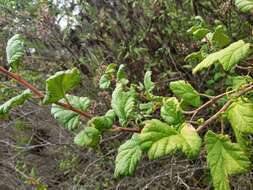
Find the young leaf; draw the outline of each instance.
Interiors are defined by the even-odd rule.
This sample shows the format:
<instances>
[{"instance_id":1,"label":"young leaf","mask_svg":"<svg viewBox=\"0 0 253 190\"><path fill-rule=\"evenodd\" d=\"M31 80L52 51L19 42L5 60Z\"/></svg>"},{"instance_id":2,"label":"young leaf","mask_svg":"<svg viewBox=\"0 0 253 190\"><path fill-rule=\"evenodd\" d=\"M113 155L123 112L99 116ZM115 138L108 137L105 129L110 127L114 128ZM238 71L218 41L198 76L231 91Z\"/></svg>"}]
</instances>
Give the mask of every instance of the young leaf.
<instances>
[{"instance_id":1,"label":"young leaf","mask_svg":"<svg viewBox=\"0 0 253 190\"><path fill-rule=\"evenodd\" d=\"M170 83L170 88L175 95L183 99L184 102L195 107L201 106L202 102L198 93L189 83L183 80L178 80L180 81L175 81Z\"/></svg>"},{"instance_id":2,"label":"young leaf","mask_svg":"<svg viewBox=\"0 0 253 190\"><path fill-rule=\"evenodd\" d=\"M65 97L65 94L70 90L76 85L80 82L81 79L79 71L77 68L72 68L74 69L64 71L60 71L56 73L52 76L47 79L46 82L46 94L43 100L43 104L49 104L54 103Z\"/></svg>"},{"instance_id":3,"label":"young leaf","mask_svg":"<svg viewBox=\"0 0 253 190\"><path fill-rule=\"evenodd\" d=\"M164 156L172 154L179 150L186 154L186 156L190 158L195 157L199 154L199 152L201 145L201 139L193 127L189 124L184 123L181 128L180 133L174 128L156 119L146 121L145 126L142 131L139 137L141 142L142 146L149 147L148 154L149 159L155 159Z\"/></svg>"},{"instance_id":4,"label":"young leaf","mask_svg":"<svg viewBox=\"0 0 253 190\"><path fill-rule=\"evenodd\" d=\"M119 67L119 68L117 72L117 83L120 83L124 85L128 83L129 82L127 78L126 74L124 70L125 67L122 63Z\"/></svg>"},{"instance_id":5,"label":"young leaf","mask_svg":"<svg viewBox=\"0 0 253 190\"><path fill-rule=\"evenodd\" d=\"M197 30L193 32L193 36L197 39L200 40L204 38L209 32L210 31L206 28L201 28L197 29Z\"/></svg>"},{"instance_id":6,"label":"young leaf","mask_svg":"<svg viewBox=\"0 0 253 190\"><path fill-rule=\"evenodd\" d=\"M193 74L197 73L199 71L209 67L217 62L218 62L223 66L224 70L228 71L230 70L237 64L242 60L246 58L251 52L250 44L249 43L245 43L243 40L239 40L239 41L233 43L226 48L219 51L211 54L209 55L200 63L193 69Z\"/></svg>"},{"instance_id":7,"label":"young leaf","mask_svg":"<svg viewBox=\"0 0 253 190\"><path fill-rule=\"evenodd\" d=\"M0 117L4 117L9 114L9 111L13 108L20 105L24 104L24 102L32 96L32 94L30 90L28 89L24 91L21 94L16 96L12 98L6 102L4 104L0 105Z\"/></svg>"},{"instance_id":8,"label":"young leaf","mask_svg":"<svg viewBox=\"0 0 253 190\"><path fill-rule=\"evenodd\" d=\"M15 70L20 63L24 55L24 50L23 41L21 37L21 35L17 34L8 40L6 49L7 61L11 68Z\"/></svg>"},{"instance_id":9,"label":"young leaf","mask_svg":"<svg viewBox=\"0 0 253 190\"><path fill-rule=\"evenodd\" d=\"M151 93L155 86L154 85L154 84L151 79L152 72L151 71L147 71L145 74L144 79L144 83L145 91L149 93Z\"/></svg>"},{"instance_id":10,"label":"young leaf","mask_svg":"<svg viewBox=\"0 0 253 190\"><path fill-rule=\"evenodd\" d=\"M120 124L123 126L127 123L127 119L131 117L133 114L135 103L135 93L132 91L125 92L121 84L118 84L115 89L112 95L112 97L111 106L118 117L119 119Z\"/></svg>"},{"instance_id":11,"label":"young leaf","mask_svg":"<svg viewBox=\"0 0 253 190\"><path fill-rule=\"evenodd\" d=\"M107 67L105 72L100 79L99 83L99 87L102 89L106 89L110 87L111 81L113 77L113 75L116 71L116 66L118 65L114 64L109 64Z\"/></svg>"},{"instance_id":12,"label":"young leaf","mask_svg":"<svg viewBox=\"0 0 253 190\"><path fill-rule=\"evenodd\" d=\"M88 125L94 127L100 131L104 131L103 130L112 128L113 124L114 121L116 116L113 110L109 110L104 116L100 116L94 117L88 122Z\"/></svg>"},{"instance_id":13,"label":"young leaf","mask_svg":"<svg viewBox=\"0 0 253 190\"><path fill-rule=\"evenodd\" d=\"M62 124L65 128L69 130L73 130L77 128L81 124L80 119L80 115L77 113L70 110L67 110L62 107L55 104L53 104L51 109L51 113L58 122ZM79 97L70 95L66 95L66 97L71 105L75 108L84 112L89 108L90 104L90 100L86 97ZM63 101L66 103L63 99L62 101Z\"/></svg>"},{"instance_id":14,"label":"young leaf","mask_svg":"<svg viewBox=\"0 0 253 190\"><path fill-rule=\"evenodd\" d=\"M253 8L253 0L235 0L235 5L243 12L250 12Z\"/></svg>"},{"instance_id":15,"label":"young leaf","mask_svg":"<svg viewBox=\"0 0 253 190\"><path fill-rule=\"evenodd\" d=\"M74 143L80 146L87 146L92 148L96 147L99 143L101 139L101 135L100 131L93 127L86 127L76 135L74 139Z\"/></svg>"},{"instance_id":16,"label":"young leaf","mask_svg":"<svg viewBox=\"0 0 253 190\"><path fill-rule=\"evenodd\" d=\"M133 135L133 137L129 140L127 141L119 147L117 156L115 162L115 168L114 175L115 177L124 176L129 176L133 175L134 171L135 171L136 167L140 160L142 155L142 151L138 137L139 136Z\"/></svg>"},{"instance_id":17,"label":"young leaf","mask_svg":"<svg viewBox=\"0 0 253 190\"><path fill-rule=\"evenodd\" d=\"M233 143L229 140L228 136L221 135L217 135L209 130L205 136L206 147L207 151L207 159L208 165L211 171L211 174L215 190L230 190L229 181L229 176L235 174L246 172L250 166L250 161L249 159L241 147L237 143Z\"/></svg>"},{"instance_id":18,"label":"young leaf","mask_svg":"<svg viewBox=\"0 0 253 190\"><path fill-rule=\"evenodd\" d=\"M165 99L161 108L161 116L165 122L166 121L169 124L175 125L183 122L183 116L179 103L177 99L173 97L174 98Z\"/></svg>"}]
</instances>

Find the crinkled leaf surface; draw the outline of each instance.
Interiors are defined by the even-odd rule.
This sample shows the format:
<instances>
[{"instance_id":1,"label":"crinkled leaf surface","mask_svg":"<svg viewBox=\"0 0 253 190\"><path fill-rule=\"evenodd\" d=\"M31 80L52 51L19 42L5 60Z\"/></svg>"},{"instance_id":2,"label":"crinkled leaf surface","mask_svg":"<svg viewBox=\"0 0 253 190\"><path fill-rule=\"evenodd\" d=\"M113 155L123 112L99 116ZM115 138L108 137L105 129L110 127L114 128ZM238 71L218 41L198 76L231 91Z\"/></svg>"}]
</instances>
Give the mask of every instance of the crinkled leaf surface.
<instances>
[{"instance_id":1,"label":"crinkled leaf surface","mask_svg":"<svg viewBox=\"0 0 253 190\"><path fill-rule=\"evenodd\" d=\"M12 98L4 103L5 104L0 105L0 117L4 117L9 114L9 111L13 108L20 105L24 104L24 102L32 96L32 94L30 90L28 89L24 91L20 94Z\"/></svg>"},{"instance_id":2,"label":"crinkled leaf surface","mask_svg":"<svg viewBox=\"0 0 253 190\"><path fill-rule=\"evenodd\" d=\"M234 174L246 172L250 166L250 161L249 159L243 150L238 144L232 143L228 137L223 135L218 135L210 131L208 131L205 136L206 147L207 151L207 159L208 165L211 171L211 174L215 190L230 190L229 181L229 176Z\"/></svg>"},{"instance_id":3,"label":"crinkled leaf surface","mask_svg":"<svg viewBox=\"0 0 253 190\"><path fill-rule=\"evenodd\" d=\"M214 45L220 48L222 48L226 46L230 43L230 40L228 36L224 33L223 27L224 26L220 25L216 27L215 31L212 36L211 40Z\"/></svg>"},{"instance_id":4,"label":"crinkled leaf surface","mask_svg":"<svg viewBox=\"0 0 253 190\"><path fill-rule=\"evenodd\" d=\"M117 156L115 162L115 169L114 173L115 177L124 176L128 176L133 175L134 171L135 171L136 167L140 160L142 155L142 150L140 144L140 142L137 135L135 135L129 140L128 140L123 144L119 147Z\"/></svg>"},{"instance_id":5,"label":"crinkled leaf surface","mask_svg":"<svg viewBox=\"0 0 253 190\"><path fill-rule=\"evenodd\" d=\"M219 62L223 67L226 71L230 70L237 64L242 60L246 58L251 52L250 44L249 43L245 43L243 40L239 40L239 41L233 43L226 48L219 51L211 54L209 55L200 63L193 69L193 72L194 74L199 71L209 67L217 62Z\"/></svg>"},{"instance_id":6,"label":"crinkled leaf surface","mask_svg":"<svg viewBox=\"0 0 253 190\"><path fill-rule=\"evenodd\" d=\"M70 110L67 110L62 107L55 104L53 104L51 109L51 113L57 121L63 125L63 126L69 130L73 130L77 128L81 123L80 122L80 115L77 113ZM90 105L90 101L89 98L85 97L79 97L70 95L66 95L67 98L70 104L75 108L80 110L84 112L88 109Z\"/></svg>"},{"instance_id":7,"label":"crinkled leaf surface","mask_svg":"<svg viewBox=\"0 0 253 190\"><path fill-rule=\"evenodd\" d=\"M165 121L169 124L175 125L183 122L183 118L182 109L181 111L180 105L177 99L173 97L174 98L171 98L164 100L163 105L161 108L161 116L163 119Z\"/></svg>"},{"instance_id":8,"label":"crinkled leaf surface","mask_svg":"<svg viewBox=\"0 0 253 190\"><path fill-rule=\"evenodd\" d=\"M122 85L120 84L118 84L115 89L112 95L112 97L111 106L118 117L119 119L120 124L123 126L127 123L127 119L131 116L133 115L135 103L135 92L131 91L124 91Z\"/></svg>"},{"instance_id":9,"label":"crinkled leaf surface","mask_svg":"<svg viewBox=\"0 0 253 190\"><path fill-rule=\"evenodd\" d=\"M115 72L116 72L116 66L118 65L111 63L113 64L109 64L106 69L105 73L101 76L99 83L99 87L102 89L106 89L110 87L111 81Z\"/></svg>"},{"instance_id":10,"label":"crinkled leaf surface","mask_svg":"<svg viewBox=\"0 0 253 190\"><path fill-rule=\"evenodd\" d=\"M23 41L21 37L21 35L17 34L8 40L6 49L7 61L11 68L15 70L16 68L20 63L24 55L24 50Z\"/></svg>"},{"instance_id":11,"label":"crinkled leaf surface","mask_svg":"<svg viewBox=\"0 0 253 190\"><path fill-rule=\"evenodd\" d=\"M95 147L98 145L101 139L101 132L95 128L93 127L86 127L76 135L74 139L74 143L80 146L86 146L94 148Z\"/></svg>"},{"instance_id":12,"label":"crinkled leaf surface","mask_svg":"<svg viewBox=\"0 0 253 190\"><path fill-rule=\"evenodd\" d=\"M189 124L184 123L181 128L179 132L174 128L165 123L162 122L156 119L146 121L145 126L142 131L139 137L141 142L142 146L148 148L148 155L149 159L154 159L158 158L175 153L177 150L181 150L187 157L191 158L197 156L199 152L201 145L201 139L195 129Z\"/></svg>"},{"instance_id":13,"label":"crinkled leaf surface","mask_svg":"<svg viewBox=\"0 0 253 190\"><path fill-rule=\"evenodd\" d=\"M113 110L109 110L104 116L100 116L94 117L88 122L88 125L94 127L100 131L104 131L103 130L112 128L114 121L116 116Z\"/></svg>"},{"instance_id":14,"label":"crinkled leaf surface","mask_svg":"<svg viewBox=\"0 0 253 190\"><path fill-rule=\"evenodd\" d=\"M253 8L253 0L235 0L235 5L243 12L250 12Z\"/></svg>"},{"instance_id":15,"label":"crinkled leaf surface","mask_svg":"<svg viewBox=\"0 0 253 190\"><path fill-rule=\"evenodd\" d=\"M128 82L127 76L124 70L125 67L122 63L119 67L118 71L117 72L117 80L116 78L117 83L120 83L124 85L128 83L129 81Z\"/></svg>"},{"instance_id":16,"label":"crinkled leaf surface","mask_svg":"<svg viewBox=\"0 0 253 190\"><path fill-rule=\"evenodd\" d=\"M170 88L175 95L183 99L184 102L195 107L201 106L202 102L198 93L188 82L183 80L178 80L180 81L174 81L170 83Z\"/></svg>"},{"instance_id":17,"label":"crinkled leaf surface","mask_svg":"<svg viewBox=\"0 0 253 190\"><path fill-rule=\"evenodd\" d=\"M154 84L151 79L152 72L151 71L147 71L145 74L144 79L144 83L145 91L149 93L151 93L155 86L154 85Z\"/></svg>"},{"instance_id":18,"label":"crinkled leaf surface","mask_svg":"<svg viewBox=\"0 0 253 190\"><path fill-rule=\"evenodd\" d=\"M54 103L65 97L65 94L70 90L76 85L80 82L81 79L79 70L76 68L72 68L74 69L64 71L60 71L56 73L52 76L47 79L46 82L46 94L43 100L43 103L46 104Z\"/></svg>"}]
</instances>

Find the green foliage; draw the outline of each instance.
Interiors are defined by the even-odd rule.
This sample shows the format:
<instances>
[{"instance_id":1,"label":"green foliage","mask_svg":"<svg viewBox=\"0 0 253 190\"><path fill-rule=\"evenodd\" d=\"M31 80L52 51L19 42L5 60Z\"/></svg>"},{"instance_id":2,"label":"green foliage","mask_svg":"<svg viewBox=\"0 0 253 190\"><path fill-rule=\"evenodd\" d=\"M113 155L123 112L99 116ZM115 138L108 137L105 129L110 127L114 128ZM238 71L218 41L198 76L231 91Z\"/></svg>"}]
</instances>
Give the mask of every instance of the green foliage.
<instances>
[{"instance_id":1,"label":"green foliage","mask_svg":"<svg viewBox=\"0 0 253 190\"><path fill-rule=\"evenodd\" d=\"M207 159L208 165L211 171L213 183L215 190L230 190L229 181L229 176L232 175L245 172L249 169L250 165L250 161L249 159L241 147L237 143L233 143L229 140L228 136L222 135L218 135L210 131L208 131L205 136L206 147L207 151Z\"/></svg>"},{"instance_id":2,"label":"green foliage","mask_svg":"<svg viewBox=\"0 0 253 190\"><path fill-rule=\"evenodd\" d=\"M211 54L209 55L200 63L193 69L193 72L194 74L206 68L207 68L216 63L220 63L223 66L224 70L228 71L230 70L237 64L244 59L248 57L248 56L251 52L250 44L249 43L245 43L243 40L239 40L239 41L233 43L226 48L219 51Z\"/></svg>"},{"instance_id":3,"label":"green foliage","mask_svg":"<svg viewBox=\"0 0 253 190\"><path fill-rule=\"evenodd\" d=\"M170 88L175 95L181 98L186 103L195 107L197 107L201 105L202 103L199 93L186 81L180 80L178 81L174 81L170 83Z\"/></svg>"},{"instance_id":4,"label":"green foliage","mask_svg":"<svg viewBox=\"0 0 253 190\"><path fill-rule=\"evenodd\" d=\"M24 91L20 94L14 97L7 101L3 104L0 107L0 117L6 117L9 113L11 109L20 105L24 104L25 101L29 99L32 95L31 91L28 89Z\"/></svg>"},{"instance_id":5,"label":"green foliage","mask_svg":"<svg viewBox=\"0 0 253 190\"><path fill-rule=\"evenodd\" d=\"M109 64L106 69L104 74L101 77L99 82L99 86L101 89L105 89L109 88L111 84L111 80L113 79L114 73L115 75L117 65L115 64Z\"/></svg>"},{"instance_id":6,"label":"green foliage","mask_svg":"<svg viewBox=\"0 0 253 190\"><path fill-rule=\"evenodd\" d=\"M223 27L224 26L220 25L216 27L215 31L212 35L212 36L211 40L215 47L216 45L218 48L222 48L226 46L230 43L230 40L228 36L224 33Z\"/></svg>"},{"instance_id":7,"label":"green foliage","mask_svg":"<svg viewBox=\"0 0 253 190\"><path fill-rule=\"evenodd\" d=\"M53 104L51 109L51 113L57 121L63 125L63 126L69 130L73 130L77 128L81 124L80 119L80 115L77 113L70 110L67 110L59 105ZM90 100L86 97L79 97L70 95L66 95L66 98L71 105L75 108L84 112L89 108L90 104ZM66 101L62 100L62 102L66 103Z\"/></svg>"},{"instance_id":8,"label":"green foliage","mask_svg":"<svg viewBox=\"0 0 253 190\"><path fill-rule=\"evenodd\" d=\"M88 125L94 127L100 131L101 131L112 128L113 124L115 120L116 116L113 110L109 110L104 116L97 116L92 118L88 123Z\"/></svg>"},{"instance_id":9,"label":"green foliage","mask_svg":"<svg viewBox=\"0 0 253 190\"><path fill-rule=\"evenodd\" d=\"M101 132L97 129L93 127L86 127L76 135L74 139L74 143L80 146L87 146L92 148L96 147L99 143L101 139Z\"/></svg>"},{"instance_id":10,"label":"green foliage","mask_svg":"<svg viewBox=\"0 0 253 190\"><path fill-rule=\"evenodd\" d=\"M80 74L77 68L72 68L74 69L64 71L60 71L56 73L52 76L47 79L46 82L46 94L43 100L43 104L49 104L54 103L58 101L66 96L65 94L80 82L81 78L80 79Z\"/></svg>"},{"instance_id":11,"label":"green foliage","mask_svg":"<svg viewBox=\"0 0 253 190\"><path fill-rule=\"evenodd\" d=\"M148 150L148 155L149 159L156 159L163 156L169 155L174 153L178 150L180 150L189 158L196 157L199 153L201 145L201 139L193 127L189 124L184 123L181 127L179 131L178 131L173 127L166 124L156 119L145 121L145 126L142 131L139 137L143 147L150 147Z\"/></svg>"},{"instance_id":12,"label":"green foliage","mask_svg":"<svg viewBox=\"0 0 253 190\"><path fill-rule=\"evenodd\" d=\"M165 122L166 121L169 124L176 125L182 123L184 119L183 116L181 108L179 103L177 99L175 98L169 98L164 100L163 105L161 108L161 116Z\"/></svg>"},{"instance_id":13,"label":"green foliage","mask_svg":"<svg viewBox=\"0 0 253 190\"><path fill-rule=\"evenodd\" d=\"M116 81L117 83L121 83L121 84L125 85L129 82L128 81L126 74L124 70L125 66L124 65L120 65L116 75Z\"/></svg>"},{"instance_id":14,"label":"green foliage","mask_svg":"<svg viewBox=\"0 0 253 190\"><path fill-rule=\"evenodd\" d=\"M243 12L250 12L253 8L253 0L235 0L235 5Z\"/></svg>"},{"instance_id":15,"label":"green foliage","mask_svg":"<svg viewBox=\"0 0 253 190\"><path fill-rule=\"evenodd\" d=\"M22 60L22 59L24 55L24 50L23 41L21 35L17 34L13 36L13 37L8 40L6 50L7 60L8 64L12 67L10 68L15 71L19 65Z\"/></svg>"},{"instance_id":16,"label":"green foliage","mask_svg":"<svg viewBox=\"0 0 253 190\"><path fill-rule=\"evenodd\" d=\"M142 151L140 141L137 135L133 135L133 137L129 140L128 140L123 144L119 147L117 156L115 162L115 168L114 175L115 177L124 176L129 176L133 175L134 171L135 171L136 167L140 160L142 155Z\"/></svg>"},{"instance_id":17,"label":"green foliage","mask_svg":"<svg viewBox=\"0 0 253 190\"><path fill-rule=\"evenodd\" d=\"M147 93L151 93L152 91L155 87L154 83L153 83L151 78L152 72L151 71L147 71L145 74L144 79L144 84L145 90Z\"/></svg>"},{"instance_id":18,"label":"green foliage","mask_svg":"<svg viewBox=\"0 0 253 190\"><path fill-rule=\"evenodd\" d=\"M119 121L122 126L126 125L129 118L134 115L135 99L135 93L133 90L127 91L127 92L123 90L123 86L120 84L118 84L115 89L113 93L112 92L112 97L111 106L118 117L119 119Z\"/></svg>"}]
</instances>

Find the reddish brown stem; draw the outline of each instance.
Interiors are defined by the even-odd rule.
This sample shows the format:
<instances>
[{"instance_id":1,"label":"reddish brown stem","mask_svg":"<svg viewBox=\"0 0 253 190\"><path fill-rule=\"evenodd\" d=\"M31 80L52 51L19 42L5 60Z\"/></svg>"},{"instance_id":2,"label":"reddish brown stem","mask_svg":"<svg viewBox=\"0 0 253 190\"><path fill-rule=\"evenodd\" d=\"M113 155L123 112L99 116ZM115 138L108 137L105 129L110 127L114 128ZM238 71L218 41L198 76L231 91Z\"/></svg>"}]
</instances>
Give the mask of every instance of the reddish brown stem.
<instances>
[{"instance_id":1,"label":"reddish brown stem","mask_svg":"<svg viewBox=\"0 0 253 190\"><path fill-rule=\"evenodd\" d=\"M22 78L20 75L10 72L4 68L5 67L0 66L0 72L1 72L13 79L14 79L19 83L25 87L31 90L39 99L43 99L44 98L44 94L34 86ZM70 105L62 102L58 102L54 103L68 110L75 112L88 119L92 118L93 116L92 114L88 112L84 112L78 109L77 109ZM123 132L140 133L141 129L137 128L125 128L115 125L113 125L112 131L121 132Z\"/></svg>"}]
</instances>

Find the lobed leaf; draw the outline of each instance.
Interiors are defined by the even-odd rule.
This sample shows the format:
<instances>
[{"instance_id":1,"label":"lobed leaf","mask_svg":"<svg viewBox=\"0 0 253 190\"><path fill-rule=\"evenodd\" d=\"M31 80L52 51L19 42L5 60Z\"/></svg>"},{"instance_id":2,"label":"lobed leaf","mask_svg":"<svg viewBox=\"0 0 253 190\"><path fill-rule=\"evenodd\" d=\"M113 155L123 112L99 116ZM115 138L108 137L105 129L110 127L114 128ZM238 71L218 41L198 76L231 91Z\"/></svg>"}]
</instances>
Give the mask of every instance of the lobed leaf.
<instances>
[{"instance_id":1,"label":"lobed leaf","mask_svg":"<svg viewBox=\"0 0 253 190\"><path fill-rule=\"evenodd\" d=\"M81 79L79 70L76 68L72 68L74 69L64 71L60 71L56 73L52 76L47 79L46 82L46 94L43 100L43 104L49 104L54 103L65 97L65 94L80 82Z\"/></svg>"},{"instance_id":2,"label":"lobed leaf","mask_svg":"<svg viewBox=\"0 0 253 190\"><path fill-rule=\"evenodd\" d=\"M176 125L182 123L184 119L183 116L182 111L180 107L180 105L177 99L173 97L174 98L165 99L161 108L161 116L165 122L166 121L169 124Z\"/></svg>"},{"instance_id":3,"label":"lobed leaf","mask_svg":"<svg viewBox=\"0 0 253 190\"><path fill-rule=\"evenodd\" d=\"M80 115L77 113L70 110L67 110L64 108L55 104L53 104L51 109L51 113L56 120L63 125L66 129L71 130L73 130L80 126L81 122L80 121ZM79 97L70 95L66 95L66 97L71 105L75 108L84 112L88 109L90 105L90 101L89 98L85 97ZM66 103L66 101L62 100L62 101Z\"/></svg>"},{"instance_id":4,"label":"lobed leaf","mask_svg":"<svg viewBox=\"0 0 253 190\"><path fill-rule=\"evenodd\" d=\"M253 7L253 0L235 0L235 5L243 12L248 12L252 11Z\"/></svg>"},{"instance_id":5,"label":"lobed leaf","mask_svg":"<svg viewBox=\"0 0 253 190\"><path fill-rule=\"evenodd\" d=\"M211 54L209 55L200 63L193 69L193 74L197 73L197 72L209 67L214 64L218 62L219 63L223 66L224 70L228 71L230 70L237 64L242 60L246 58L251 52L250 44L249 43L245 43L243 40L239 40L239 41L233 43L226 48L219 51Z\"/></svg>"},{"instance_id":6,"label":"lobed leaf","mask_svg":"<svg viewBox=\"0 0 253 190\"><path fill-rule=\"evenodd\" d=\"M174 81L170 83L170 88L175 95L183 99L184 102L195 107L201 106L202 102L200 98L199 94L187 81L181 80L177 80L179 81Z\"/></svg>"},{"instance_id":7,"label":"lobed leaf","mask_svg":"<svg viewBox=\"0 0 253 190\"><path fill-rule=\"evenodd\" d=\"M205 136L206 147L207 151L207 159L208 165L211 171L211 174L215 190L230 190L229 180L229 176L235 174L246 172L250 166L250 161L249 159L243 150L239 145L240 144L233 143L229 140L228 136L218 135L210 131L208 131Z\"/></svg>"},{"instance_id":8,"label":"lobed leaf","mask_svg":"<svg viewBox=\"0 0 253 190\"><path fill-rule=\"evenodd\" d=\"M136 167L140 160L142 155L142 150L140 144L140 142L137 135L133 135L133 137L129 140L128 140L123 144L119 147L115 162L115 168L114 175L115 177L124 176L129 176L133 175L134 171L135 171Z\"/></svg>"},{"instance_id":9,"label":"lobed leaf","mask_svg":"<svg viewBox=\"0 0 253 190\"><path fill-rule=\"evenodd\" d=\"M80 146L85 146L93 148L97 146L99 143L101 139L101 135L100 131L93 127L86 127L76 135L74 139L74 143Z\"/></svg>"},{"instance_id":10,"label":"lobed leaf","mask_svg":"<svg viewBox=\"0 0 253 190\"><path fill-rule=\"evenodd\" d=\"M154 159L158 158L175 153L177 150L181 150L187 157L191 158L196 157L199 153L201 145L201 139L195 130L190 124L184 123L181 128L179 132L174 128L156 119L146 121L145 126L142 131L139 137L142 145L146 149L148 149L148 155L149 159Z\"/></svg>"},{"instance_id":11,"label":"lobed leaf","mask_svg":"<svg viewBox=\"0 0 253 190\"><path fill-rule=\"evenodd\" d=\"M26 100L30 98L32 96L32 92L28 89L24 91L20 94L12 98L4 103L5 104L0 105L0 117L4 117L9 114L10 110L15 107L20 105L24 104Z\"/></svg>"},{"instance_id":12,"label":"lobed leaf","mask_svg":"<svg viewBox=\"0 0 253 190\"><path fill-rule=\"evenodd\" d=\"M20 63L24 55L24 48L23 41L21 35L17 34L8 40L6 50L7 61L8 63L11 67L11 69L15 70L16 68Z\"/></svg>"}]
</instances>

